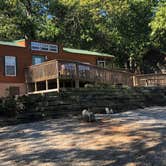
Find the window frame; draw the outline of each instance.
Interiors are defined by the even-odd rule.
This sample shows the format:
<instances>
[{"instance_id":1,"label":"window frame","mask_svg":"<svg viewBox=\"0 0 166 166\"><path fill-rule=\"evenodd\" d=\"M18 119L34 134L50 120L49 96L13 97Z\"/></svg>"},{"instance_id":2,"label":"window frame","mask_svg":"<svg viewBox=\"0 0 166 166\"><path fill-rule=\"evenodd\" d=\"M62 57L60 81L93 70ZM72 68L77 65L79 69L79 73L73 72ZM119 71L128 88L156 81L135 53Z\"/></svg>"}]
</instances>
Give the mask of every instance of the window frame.
<instances>
[{"instance_id":1,"label":"window frame","mask_svg":"<svg viewBox=\"0 0 166 166\"><path fill-rule=\"evenodd\" d=\"M49 52L55 52L58 53L58 46L57 45L49 44ZM53 51L52 48L56 48L56 51ZM53 47L51 48L51 47Z\"/></svg>"},{"instance_id":2,"label":"window frame","mask_svg":"<svg viewBox=\"0 0 166 166\"><path fill-rule=\"evenodd\" d=\"M44 63L46 61L46 57L42 55L32 55L32 61L32 65L36 65ZM39 58L45 60L43 62L35 64L33 62L35 62L35 58ZM33 61L33 59L34 59L34 60Z\"/></svg>"},{"instance_id":3,"label":"window frame","mask_svg":"<svg viewBox=\"0 0 166 166\"><path fill-rule=\"evenodd\" d=\"M35 51L39 51L48 52L58 53L58 45L52 44L43 43L37 42L31 42L31 50ZM53 49L51 48L55 48L55 50Z\"/></svg>"},{"instance_id":4,"label":"window frame","mask_svg":"<svg viewBox=\"0 0 166 166\"><path fill-rule=\"evenodd\" d=\"M104 60L97 60L97 66L105 68L106 66L106 61ZM103 66L99 65L102 63L103 63Z\"/></svg>"},{"instance_id":5,"label":"window frame","mask_svg":"<svg viewBox=\"0 0 166 166\"><path fill-rule=\"evenodd\" d=\"M40 45L41 51L49 51L49 45L47 44L41 43Z\"/></svg>"},{"instance_id":6,"label":"window frame","mask_svg":"<svg viewBox=\"0 0 166 166\"><path fill-rule=\"evenodd\" d=\"M13 77L17 76L17 57L15 56L5 56L4 60L5 58L4 63L4 68L5 72L4 72L6 77L7 76ZM5 64L7 63L7 58L10 58L8 57L13 57L15 59L15 63L14 68L15 66L14 70L14 74L12 75L7 73L7 66L12 66L14 65L9 65Z\"/></svg>"}]
</instances>

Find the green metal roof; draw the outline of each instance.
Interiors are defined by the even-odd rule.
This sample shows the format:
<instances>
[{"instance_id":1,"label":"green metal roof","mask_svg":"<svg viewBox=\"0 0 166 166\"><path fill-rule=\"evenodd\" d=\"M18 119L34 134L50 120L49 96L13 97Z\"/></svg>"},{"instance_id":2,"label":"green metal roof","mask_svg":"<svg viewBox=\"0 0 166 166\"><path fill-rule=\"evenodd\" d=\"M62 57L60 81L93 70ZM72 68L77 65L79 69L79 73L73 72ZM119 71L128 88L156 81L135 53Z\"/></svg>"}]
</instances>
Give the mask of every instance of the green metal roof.
<instances>
[{"instance_id":1,"label":"green metal roof","mask_svg":"<svg viewBox=\"0 0 166 166\"><path fill-rule=\"evenodd\" d=\"M17 40L12 41L14 42L18 42L25 41L25 39L21 39Z\"/></svg>"},{"instance_id":2,"label":"green metal roof","mask_svg":"<svg viewBox=\"0 0 166 166\"><path fill-rule=\"evenodd\" d=\"M22 41L25 39L21 39L21 40L7 41L0 41L0 45L5 45L12 46L21 47L25 47L18 44L17 43L17 42Z\"/></svg>"},{"instance_id":3,"label":"green metal roof","mask_svg":"<svg viewBox=\"0 0 166 166\"><path fill-rule=\"evenodd\" d=\"M91 55L105 57L109 57L114 58L114 56L109 54L101 53L92 51L84 50L77 49L67 48L63 48L64 51L70 53L82 54Z\"/></svg>"},{"instance_id":4,"label":"green metal roof","mask_svg":"<svg viewBox=\"0 0 166 166\"><path fill-rule=\"evenodd\" d=\"M63 48L63 51L70 53L80 54L89 55L97 56L106 57L114 58L114 56L109 54L96 52L92 51L77 49L67 48ZM17 43L17 42L26 40L24 39L19 39L21 40L7 41L0 41L0 45L6 45L20 47L25 47L18 44Z\"/></svg>"}]
</instances>

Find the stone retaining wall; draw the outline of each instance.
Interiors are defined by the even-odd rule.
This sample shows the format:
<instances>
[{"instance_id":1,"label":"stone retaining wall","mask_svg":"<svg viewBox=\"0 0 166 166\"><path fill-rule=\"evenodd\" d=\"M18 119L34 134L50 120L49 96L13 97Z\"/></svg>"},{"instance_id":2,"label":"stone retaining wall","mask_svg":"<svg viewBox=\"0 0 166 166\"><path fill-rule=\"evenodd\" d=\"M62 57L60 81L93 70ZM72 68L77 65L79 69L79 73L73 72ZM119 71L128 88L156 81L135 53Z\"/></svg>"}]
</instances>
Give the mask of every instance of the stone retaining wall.
<instances>
[{"instance_id":1,"label":"stone retaining wall","mask_svg":"<svg viewBox=\"0 0 166 166\"><path fill-rule=\"evenodd\" d=\"M80 90L72 89L60 92L59 94L55 92L41 95L35 95L23 96L17 99L17 103L24 105L24 109L18 110L16 116L11 118L6 118L4 124L13 124L33 121L66 116L81 115L81 111L86 108L88 108L95 113L105 113L105 108L107 107L113 109L114 113L119 112L140 108L152 106L166 106L166 87L153 87L143 88L137 87L133 88L115 87L110 88L101 88L95 89L97 88L78 89ZM4 118L0 118L1 119L0 123L1 125L3 120L4 122Z\"/></svg>"}]
</instances>

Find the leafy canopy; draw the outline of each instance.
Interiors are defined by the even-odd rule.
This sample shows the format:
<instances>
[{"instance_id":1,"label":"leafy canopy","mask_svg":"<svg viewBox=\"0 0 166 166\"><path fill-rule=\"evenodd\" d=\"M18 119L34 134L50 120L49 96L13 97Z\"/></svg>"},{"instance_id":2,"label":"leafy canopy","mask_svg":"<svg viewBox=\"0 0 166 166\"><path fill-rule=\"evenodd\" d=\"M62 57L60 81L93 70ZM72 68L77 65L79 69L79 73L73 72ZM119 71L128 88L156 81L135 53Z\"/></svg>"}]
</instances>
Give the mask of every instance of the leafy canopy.
<instances>
[{"instance_id":1,"label":"leafy canopy","mask_svg":"<svg viewBox=\"0 0 166 166\"><path fill-rule=\"evenodd\" d=\"M0 13L0 40L9 40L23 38L23 37L35 39L39 39L59 42L68 47L71 47L85 49L110 53L116 55L116 64L120 67L125 67L135 72L139 67L140 68L143 62L143 56L149 49L154 47L166 50L166 2L163 0L119 0L121 1L113 0L46 0L1 0Z\"/></svg>"}]
</instances>

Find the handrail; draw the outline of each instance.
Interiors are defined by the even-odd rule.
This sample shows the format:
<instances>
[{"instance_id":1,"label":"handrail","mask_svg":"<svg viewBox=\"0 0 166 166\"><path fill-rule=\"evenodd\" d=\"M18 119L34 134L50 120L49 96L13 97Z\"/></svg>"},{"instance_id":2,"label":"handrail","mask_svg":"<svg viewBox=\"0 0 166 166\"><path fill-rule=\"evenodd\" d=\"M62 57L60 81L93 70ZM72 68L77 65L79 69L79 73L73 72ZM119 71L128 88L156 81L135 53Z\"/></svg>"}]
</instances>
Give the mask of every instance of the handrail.
<instances>
[{"instance_id":1,"label":"handrail","mask_svg":"<svg viewBox=\"0 0 166 166\"><path fill-rule=\"evenodd\" d=\"M149 74L139 74L135 76L140 77L153 76L160 76L160 75L164 76L165 75L166 77L166 74L160 73L153 73Z\"/></svg>"},{"instance_id":2,"label":"handrail","mask_svg":"<svg viewBox=\"0 0 166 166\"><path fill-rule=\"evenodd\" d=\"M92 82L106 83L106 84L110 83L117 84L119 83L128 85L132 86L132 73L126 72L127 71L116 70L104 68L90 64L87 64L76 61L65 60L55 59L57 60L53 60L45 62L41 64L35 65L33 65L27 68L26 75L26 82L37 82L52 79L56 79L58 75L59 77L60 75L60 79L75 79ZM58 63L58 67L56 67L56 63Z\"/></svg>"},{"instance_id":3,"label":"handrail","mask_svg":"<svg viewBox=\"0 0 166 166\"><path fill-rule=\"evenodd\" d=\"M136 77L135 82L136 86L166 86L166 74L163 74L160 73L156 74L148 74L136 75L135 79Z\"/></svg>"},{"instance_id":4,"label":"handrail","mask_svg":"<svg viewBox=\"0 0 166 166\"><path fill-rule=\"evenodd\" d=\"M57 59L53 60L47 61L41 64L29 66L26 70L26 82L29 83L38 82L47 80L52 79L64 79L62 80L68 79L77 80L79 81L108 84L122 84L130 86L158 86L156 85L166 86L166 74L150 74L136 75L132 73L125 71L121 70L104 68L90 64L87 64L76 61L66 60Z\"/></svg>"}]
</instances>

